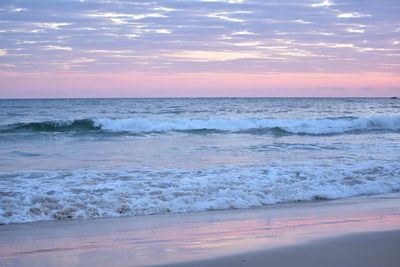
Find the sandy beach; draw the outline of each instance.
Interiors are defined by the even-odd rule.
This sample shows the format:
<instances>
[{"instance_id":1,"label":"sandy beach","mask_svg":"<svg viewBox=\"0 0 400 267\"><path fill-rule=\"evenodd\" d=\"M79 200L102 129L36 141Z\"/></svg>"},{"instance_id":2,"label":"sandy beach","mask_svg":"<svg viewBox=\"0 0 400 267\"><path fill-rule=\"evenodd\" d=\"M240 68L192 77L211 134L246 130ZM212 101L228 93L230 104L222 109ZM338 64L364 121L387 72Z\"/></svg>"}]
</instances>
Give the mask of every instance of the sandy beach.
<instances>
[{"instance_id":1,"label":"sandy beach","mask_svg":"<svg viewBox=\"0 0 400 267\"><path fill-rule=\"evenodd\" d=\"M400 261L397 255L399 239L400 221L400 194L385 195L328 201L319 201L273 205L255 209L233 210L180 214L110 218L94 220L71 220L0 225L0 266L150 266L170 264L175 266L319 266L323 264L327 266L394 266Z\"/></svg>"},{"instance_id":2,"label":"sandy beach","mask_svg":"<svg viewBox=\"0 0 400 267\"><path fill-rule=\"evenodd\" d=\"M400 240L400 231L375 232L362 233L332 238L318 240L300 245L262 251L212 259L192 262L188 262L177 264L161 265L165 267L177 267L182 266L194 267L207 266L211 267L222 266L278 266L282 267L293 266L316 266L335 267L339 266L356 267L399 266L400 260L399 248Z\"/></svg>"}]
</instances>

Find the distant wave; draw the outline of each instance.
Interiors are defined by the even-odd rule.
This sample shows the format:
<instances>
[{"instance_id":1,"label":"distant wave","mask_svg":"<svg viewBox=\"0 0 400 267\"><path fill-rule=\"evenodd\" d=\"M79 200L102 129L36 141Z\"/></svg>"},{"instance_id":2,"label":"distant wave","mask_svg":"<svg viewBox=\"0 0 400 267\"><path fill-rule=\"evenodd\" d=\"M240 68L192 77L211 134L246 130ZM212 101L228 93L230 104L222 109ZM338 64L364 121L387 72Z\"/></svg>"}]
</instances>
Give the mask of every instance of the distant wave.
<instances>
[{"instance_id":1,"label":"distant wave","mask_svg":"<svg viewBox=\"0 0 400 267\"><path fill-rule=\"evenodd\" d=\"M83 132L94 131L130 133L138 134L172 132L182 132L190 134L224 133L273 134L293 134L322 135L337 134L353 132L384 131L400 131L400 116L376 116L372 117L363 117L359 118L353 117L328 118L320 119L253 119L249 118L241 119L176 119L164 120L133 118L114 119L106 118L85 119L69 121L54 121L23 123L8 125L0 128L0 132L19 132L23 131L40 132Z\"/></svg>"}]
</instances>

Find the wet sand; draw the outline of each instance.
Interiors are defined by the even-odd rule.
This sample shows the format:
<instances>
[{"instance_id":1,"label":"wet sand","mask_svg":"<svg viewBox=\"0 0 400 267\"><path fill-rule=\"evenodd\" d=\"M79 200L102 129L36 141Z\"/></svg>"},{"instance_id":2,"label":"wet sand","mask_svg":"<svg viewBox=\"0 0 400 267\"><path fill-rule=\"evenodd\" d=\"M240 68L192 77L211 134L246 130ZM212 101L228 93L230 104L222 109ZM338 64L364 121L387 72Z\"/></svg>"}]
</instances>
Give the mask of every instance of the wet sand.
<instances>
[{"instance_id":1,"label":"wet sand","mask_svg":"<svg viewBox=\"0 0 400 267\"><path fill-rule=\"evenodd\" d=\"M231 256L192 262L187 262L178 264L162 265L164 267L181 267L185 266L190 267L222 267L267 266L286 267L293 266L300 267L313 266L336 267L340 266L351 267L395 267L400 266L400 231L389 231L387 232L380 232L364 233L349 235L333 238L318 240L300 245L236 255Z\"/></svg>"},{"instance_id":2,"label":"wet sand","mask_svg":"<svg viewBox=\"0 0 400 267\"><path fill-rule=\"evenodd\" d=\"M202 212L194 213L114 218L91 220L70 220L21 224L0 225L0 266L114 266L150 266L170 264L174 266L278 266L318 266L360 266L337 260L353 260L363 266L390 266L394 262L400 262L393 256L394 248L397 256L400 245L398 232L383 232L388 231L400 230L400 193L386 195L327 201L320 201L274 205L253 209ZM349 237L339 237L358 233L365 234ZM378 265L368 265L378 261L383 263ZM185 265L174 265L180 263Z\"/></svg>"}]
</instances>

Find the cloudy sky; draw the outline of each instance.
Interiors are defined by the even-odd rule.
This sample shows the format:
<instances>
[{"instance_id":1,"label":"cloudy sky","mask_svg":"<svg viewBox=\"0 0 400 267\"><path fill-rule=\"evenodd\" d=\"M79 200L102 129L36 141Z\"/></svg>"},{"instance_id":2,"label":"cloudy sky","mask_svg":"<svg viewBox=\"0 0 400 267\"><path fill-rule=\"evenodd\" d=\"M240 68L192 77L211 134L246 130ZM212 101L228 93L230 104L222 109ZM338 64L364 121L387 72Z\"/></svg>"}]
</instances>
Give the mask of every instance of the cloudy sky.
<instances>
[{"instance_id":1,"label":"cloudy sky","mask_svg":"<svg viewBox=\"0 0 400 267\"><path fill-rule=\"evenodd\" d=\"M0 5L0 97L125 97L190 96L385 96L400 95L400 0L166 0L160 1L86 0L1 0Z\"/></svg>"}]
</instances>

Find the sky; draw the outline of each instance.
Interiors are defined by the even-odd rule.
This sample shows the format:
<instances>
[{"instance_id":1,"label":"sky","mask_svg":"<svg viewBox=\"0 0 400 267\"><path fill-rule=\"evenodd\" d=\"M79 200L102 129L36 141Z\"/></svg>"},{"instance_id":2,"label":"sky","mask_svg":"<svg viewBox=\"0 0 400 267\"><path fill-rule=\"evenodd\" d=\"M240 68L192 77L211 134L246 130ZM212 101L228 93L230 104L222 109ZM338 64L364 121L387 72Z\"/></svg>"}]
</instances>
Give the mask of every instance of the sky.
<instances>
[{"instance_id":1,"label":"sky","mask_svg":"<svg viewBox=\"0 0 400 267\"><path fill-rule=\"evenodd\" d=\"M170 97L323 96L400 96L400 0L154 0L145 1L101 0L1 0L0 5L0 98L91 97Z\"/></svg>"}]
</instances>

